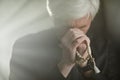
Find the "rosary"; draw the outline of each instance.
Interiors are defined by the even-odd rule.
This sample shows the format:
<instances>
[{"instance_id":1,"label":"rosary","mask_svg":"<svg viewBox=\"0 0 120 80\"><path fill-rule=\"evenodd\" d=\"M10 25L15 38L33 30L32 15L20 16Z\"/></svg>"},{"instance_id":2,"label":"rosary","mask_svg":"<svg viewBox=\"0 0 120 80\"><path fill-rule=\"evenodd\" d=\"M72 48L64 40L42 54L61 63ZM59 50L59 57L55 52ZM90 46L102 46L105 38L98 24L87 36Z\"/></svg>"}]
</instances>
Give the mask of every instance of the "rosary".
<instances>
[{"instance_id":1,"label":"rosary","mask_svg":"<svg viewBox=\"0 0 120 80\"><path fill-rule=\"evenodd\" d=\"M78 64L78 65L85 62L85 61L89 61L87 62L87 66L88 66L92 69L93 69L95 73L100 73L100 71L96 65L94 58L92 57L90 45L88 43L87 46L86 50L88 54L87 58L85 59L83 58L79 52L80 51L76 51L76 64Z\"/></svg>"}]
</instances>

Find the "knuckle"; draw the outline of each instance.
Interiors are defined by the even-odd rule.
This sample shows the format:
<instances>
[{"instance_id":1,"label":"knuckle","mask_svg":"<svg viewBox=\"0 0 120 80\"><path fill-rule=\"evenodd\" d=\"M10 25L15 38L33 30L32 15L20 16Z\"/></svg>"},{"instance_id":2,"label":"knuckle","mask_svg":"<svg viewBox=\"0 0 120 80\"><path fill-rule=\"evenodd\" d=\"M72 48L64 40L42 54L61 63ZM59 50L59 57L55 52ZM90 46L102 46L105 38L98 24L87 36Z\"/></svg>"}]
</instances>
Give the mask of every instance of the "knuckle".
<instances>
[{"instance_id":1,"label":"knuckle","mask_svg":"<svg viewBox=\"0 0 120 80\"><path fill-rule=\"evenodd\" d=\"M87 43L90 43L90 41L89 37L85 36Z\"/></svg>"}]
</instances>

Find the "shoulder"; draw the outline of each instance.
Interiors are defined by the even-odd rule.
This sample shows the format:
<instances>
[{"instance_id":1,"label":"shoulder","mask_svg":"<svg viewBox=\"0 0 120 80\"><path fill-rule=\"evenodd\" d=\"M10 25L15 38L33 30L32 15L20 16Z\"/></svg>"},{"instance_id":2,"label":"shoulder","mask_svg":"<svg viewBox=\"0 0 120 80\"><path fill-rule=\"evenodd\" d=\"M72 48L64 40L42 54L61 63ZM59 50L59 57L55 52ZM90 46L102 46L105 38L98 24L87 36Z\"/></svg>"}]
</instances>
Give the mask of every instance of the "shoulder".
<instances>
[{"instance_id":1,"label":"shoulder","mask_svg":"<svg viewBox=\"0 0 120 80\"><path fill-rule=\"evenodd\" d=\"M22 37L16 40L14 45L14 47L24 48L24 47L28 47L29 46L30 47L30 46L33 47L33 46L38 46L39 47L41 45L43 46L44 45L44 46L52 45L53 42L56 42L56 38L54 33L53 30L45 30L45 31L42 31L37 33L30 34ZM39 45L39 46L38 46Z\"/></svg>"}]
</instances>

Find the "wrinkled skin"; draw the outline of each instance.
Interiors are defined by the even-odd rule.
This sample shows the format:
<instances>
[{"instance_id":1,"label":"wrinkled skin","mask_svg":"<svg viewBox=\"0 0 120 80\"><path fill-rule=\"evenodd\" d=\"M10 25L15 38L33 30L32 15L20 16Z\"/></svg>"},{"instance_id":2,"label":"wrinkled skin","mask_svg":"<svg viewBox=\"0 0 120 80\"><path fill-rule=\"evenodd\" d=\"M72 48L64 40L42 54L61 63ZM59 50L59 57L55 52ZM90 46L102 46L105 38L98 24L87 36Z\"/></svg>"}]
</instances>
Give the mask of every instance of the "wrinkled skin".
<instances>
[{"instance_id":1,"label":"wrinkled skin","mask_svg":"<svg viewBox=\"0 0 120 80\"><path fill-rule=\"evenodd\" d=\"M64 35L61 40L61 47L63 51L63 56L59 64L58 65L58 66L60 70L64 76L65 77L67 77L67 75L75 64L76 56L76 50L78 50L81 54L84 59L86 59L88 55L87 51L86 53L85 51L87 47L87 44L90 44L90 41L86 34L90 26L91 22L91 16L85 15L87 16L85 16L82 18L74 20L71 22L71 26L72 26ZM81 64L80 63L80 67L82 67L86 66L87 61ZM64 67L65 65L65 69Z\"/></svg>"}]
</instances>

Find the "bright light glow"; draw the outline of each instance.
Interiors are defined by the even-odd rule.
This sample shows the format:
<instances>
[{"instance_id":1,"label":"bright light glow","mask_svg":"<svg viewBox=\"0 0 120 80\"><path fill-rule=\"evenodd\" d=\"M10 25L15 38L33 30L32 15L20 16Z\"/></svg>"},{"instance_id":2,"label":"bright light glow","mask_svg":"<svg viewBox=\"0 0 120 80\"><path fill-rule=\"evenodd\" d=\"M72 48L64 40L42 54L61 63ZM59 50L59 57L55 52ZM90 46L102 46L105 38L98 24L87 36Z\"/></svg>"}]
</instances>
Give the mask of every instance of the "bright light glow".
<instances>
[{"instance_id":1,"label":"bright light glow","mask_svg":"<svg viewBox=\"0 0 120 80\"><path fill-rule=\"evenodd\" d=\"M24 36L30 34L35 33L51 28L51 24L48 13L46 9L46 0L14 0L2 0L4 1L0 1L0 80L9 80L10 70L10 62L12 54L13 44L14 46L15 41Z\"/></svg>"},{"instance_id":2,"label":"bright light glow","mask_svg":"<svg viewBox=\"0 0 120 80\"><path fill-rule=\"evenodd\" d=\"M46 5L49 15L52 16L52 13L49 7L49 0L47 0L47 7Z\"/></svg>"}]
</instances>

